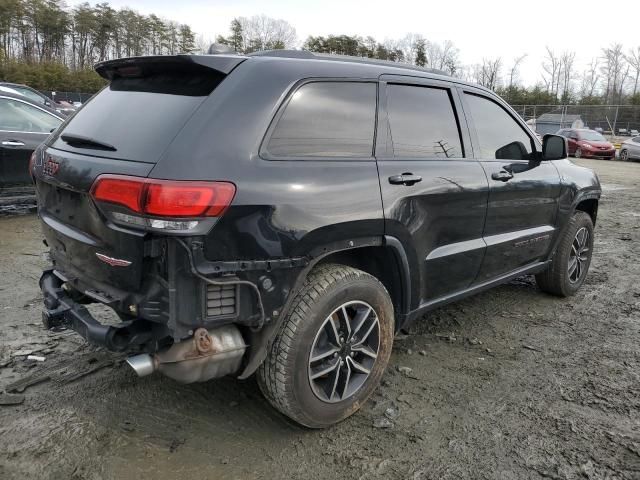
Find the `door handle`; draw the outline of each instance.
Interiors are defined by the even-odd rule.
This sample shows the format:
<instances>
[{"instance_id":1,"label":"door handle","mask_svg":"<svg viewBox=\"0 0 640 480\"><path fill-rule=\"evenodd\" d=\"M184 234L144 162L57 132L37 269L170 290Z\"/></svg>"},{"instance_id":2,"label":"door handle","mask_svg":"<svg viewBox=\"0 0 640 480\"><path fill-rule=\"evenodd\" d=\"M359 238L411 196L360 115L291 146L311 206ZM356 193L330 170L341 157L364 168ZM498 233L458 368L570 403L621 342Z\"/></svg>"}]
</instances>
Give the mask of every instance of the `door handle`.
<instances>
[{"instance_id":1,"label":"door handle","mask_svg":"<svg viewBox=\"0 0 640 480\"><path fill-rule=\"evenodd\" d=\"M513 173L503 170L501 171L492 173L491 177L494 181L495 180L506 182L514 177Z\"/></svg>"},{"instance_id":2,"label":"door handle","mask_svg":"<svg viewBox=\"0 0 640 480\"><path fill-rule=\"evenodd\" d=\"M25 146L25 143L20 141L11 140L7 140L1 142L3 146L10 147L20 147Z\"/></svg>"},{"instance_id":3,"label":"door handle","mask_svg":"<svg viewBox=\"0 0 640 480\"><path fill-rule=\"evenodd\" d=\"M390 184L395 185L401 185L410 186L422 181L422 177L418 175L414 175L409 172L402 173L404 174L390 176L388 179Z\"/></svg>"}]
</instances>

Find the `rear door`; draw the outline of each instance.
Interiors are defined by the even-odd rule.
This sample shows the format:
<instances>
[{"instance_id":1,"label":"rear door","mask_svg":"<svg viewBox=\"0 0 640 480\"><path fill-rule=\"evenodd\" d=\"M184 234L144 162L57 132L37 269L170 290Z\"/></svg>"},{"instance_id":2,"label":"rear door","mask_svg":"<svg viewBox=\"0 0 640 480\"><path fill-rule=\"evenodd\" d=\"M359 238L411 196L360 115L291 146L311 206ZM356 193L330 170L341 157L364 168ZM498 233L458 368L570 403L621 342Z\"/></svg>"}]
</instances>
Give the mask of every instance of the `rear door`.
<instances>
[{"instance_id":1,"label":"rear door","mask_svg":"<svg viewBox=\"0 0 640 480\"><path fill-rule=\"evenodd\" d=\"M18 99L6 97L0 97L0 185L30 183L31 179L28 169L29 159L35 148L46 139L52 130L58 127L62 121L57 117L26 102L22 102Z\"/></svg>"},{"instance_id":2,"label":"rear door","mask_svg":"<svg viewBox=\"0 0 640 480\"><path fill-rule=\"evenodd\" d=\"M466 125L458 113L460 108L456 90L447 82L409 77L383 75L381 79L380 100L380 121L378 131L377 158L385 219L385 234L398 238L404 244L410 263L415 269L413 282L420 284L419 299L422 304L468 287L478 272L485 250L482 235L485 218L488 186L484 172L479 162L474 159Z\"/></svg>"},{"instance_id":3,"label":"rear door","mask_svg":"<svg viewBox=\"0 0 640 480\"><path fill-rule=\"evenodd\" d=\"M539 160L536 151L537 144L529 130L516 114L491 95L479 90L465 87L461 89L466 116L470 122L475 156L481 162L489 182L489 194L487 214L483 236L487 246L486 254L476 283L481 283L514 271L540 259L548 253L554 233L560 192L560 180L558 172L552 162Z\"/></svg>"}]
</instances>

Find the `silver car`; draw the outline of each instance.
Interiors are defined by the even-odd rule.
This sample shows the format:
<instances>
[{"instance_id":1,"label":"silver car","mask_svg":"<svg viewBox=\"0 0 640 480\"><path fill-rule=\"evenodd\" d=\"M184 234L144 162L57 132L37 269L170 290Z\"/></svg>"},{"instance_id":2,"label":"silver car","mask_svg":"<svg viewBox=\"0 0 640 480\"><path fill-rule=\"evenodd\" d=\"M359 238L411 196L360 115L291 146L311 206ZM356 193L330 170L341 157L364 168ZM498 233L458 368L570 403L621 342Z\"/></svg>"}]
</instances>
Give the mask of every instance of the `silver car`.
<instances>
[{"instance_id":1,"label":"silver car","mask_svg":"<svg viewBox=\"0 0 640 480\"><path fill-rule=\"evenodd\" d=\"M626 141L621 144L619 157L622 161L633 160L633 159L640 160L640 136L636 136L626 140Z\"/></svg>"}]
</instances>

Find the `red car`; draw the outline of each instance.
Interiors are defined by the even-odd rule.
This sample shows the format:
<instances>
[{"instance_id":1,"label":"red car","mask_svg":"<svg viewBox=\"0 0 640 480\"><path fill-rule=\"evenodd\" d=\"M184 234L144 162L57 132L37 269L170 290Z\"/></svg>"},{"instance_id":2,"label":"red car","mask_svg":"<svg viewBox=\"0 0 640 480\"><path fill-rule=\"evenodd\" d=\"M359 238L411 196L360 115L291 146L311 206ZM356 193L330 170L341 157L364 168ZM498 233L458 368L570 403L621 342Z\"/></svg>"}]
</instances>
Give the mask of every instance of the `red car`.
<instances>
[{"instance_id":1,"label":"red car","mask_svg":"<svg viewBox=\"0 0 640 480\"><path fill-rule=\"evenodd\" d=\"M588 158L611 159L615 159L615 148L606 138L596 131L588 129L561 129L557 134L565 137L568 141L568 150L569 154L579 158L583 157Z\"/></svg>"}]
</instances>

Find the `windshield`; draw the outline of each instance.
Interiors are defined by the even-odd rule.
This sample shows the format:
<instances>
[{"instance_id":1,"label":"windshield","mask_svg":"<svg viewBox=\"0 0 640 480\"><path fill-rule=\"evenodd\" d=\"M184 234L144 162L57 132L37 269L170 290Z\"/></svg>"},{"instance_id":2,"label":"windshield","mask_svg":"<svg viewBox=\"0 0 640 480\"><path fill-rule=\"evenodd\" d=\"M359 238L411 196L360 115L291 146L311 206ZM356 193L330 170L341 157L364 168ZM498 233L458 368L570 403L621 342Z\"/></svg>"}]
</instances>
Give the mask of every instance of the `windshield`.
<instances>
[{"instance_id":1,"label":"windshield","mask_svg":"<svg viewBox=\"0 0 640 480\"><path fill-rule=\"evenodd\" d=\"M580 139L584 140L593 141L598 141L605 142L607 141L602 135L595 131L589 130L587 131L583 131L579 132Z\"/></svg>"}]
</instances>

